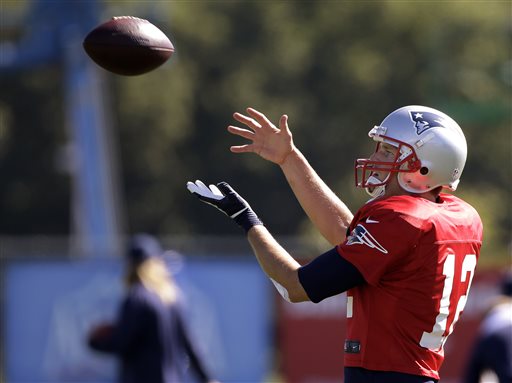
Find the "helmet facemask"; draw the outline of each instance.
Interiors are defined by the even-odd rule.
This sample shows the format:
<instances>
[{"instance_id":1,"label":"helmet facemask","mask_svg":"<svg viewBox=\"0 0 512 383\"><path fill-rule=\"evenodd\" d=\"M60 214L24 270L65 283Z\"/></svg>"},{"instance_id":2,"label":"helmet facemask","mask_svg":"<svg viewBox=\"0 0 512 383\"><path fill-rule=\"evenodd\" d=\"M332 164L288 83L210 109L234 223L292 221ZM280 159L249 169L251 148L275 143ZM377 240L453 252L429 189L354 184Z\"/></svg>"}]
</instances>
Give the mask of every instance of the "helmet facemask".
<instances>
[{"instance_id":1,"label":"helmet facemask","mask_svg":"<svg viewBox=\"0 0 512 383\"><path fill-rule=\"evenodd\" d=\"M406 143L381 134L382 127L376 127L370 132L370 136L377 142L375 153L379 150L380 145L384 142L397 148L395 156L392 161L380 161L369 159L357 159L355 165L355 181L357 187L365 188L368 194L374 198L383 194L386 186L390 181L392 173L412 173L418 171L421 166L420 160L418 159L412 146ZM388 173L384 180L381 180L374 175L376 173Z\"/></svg>"}]
</instances>

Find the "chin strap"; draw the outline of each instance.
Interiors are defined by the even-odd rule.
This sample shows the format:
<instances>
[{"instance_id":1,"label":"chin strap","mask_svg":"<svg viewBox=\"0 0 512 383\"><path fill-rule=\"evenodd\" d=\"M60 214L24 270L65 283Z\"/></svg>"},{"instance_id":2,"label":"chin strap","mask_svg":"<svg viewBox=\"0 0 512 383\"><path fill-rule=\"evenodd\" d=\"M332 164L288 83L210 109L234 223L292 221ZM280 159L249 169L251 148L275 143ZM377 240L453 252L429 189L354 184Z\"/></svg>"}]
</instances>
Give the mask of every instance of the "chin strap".
<instances>
[{"instance_id":1,"label":"chin strap","mask_svg":"<svg viewBox=\"0 0 512 383\"><path fill-rule=\"evenodd\" d=\"M370 186L365 188L365 190L372 198L376 198L384 194L385 190L385 185L382 185L373 187ZM367 185L378 184L382 183L382 181L378 179L378 178L374 176L370 176L367 181L366 183ZM389 175L388 175L385 181L389 178Z\"/></svg>"}]
</instances>

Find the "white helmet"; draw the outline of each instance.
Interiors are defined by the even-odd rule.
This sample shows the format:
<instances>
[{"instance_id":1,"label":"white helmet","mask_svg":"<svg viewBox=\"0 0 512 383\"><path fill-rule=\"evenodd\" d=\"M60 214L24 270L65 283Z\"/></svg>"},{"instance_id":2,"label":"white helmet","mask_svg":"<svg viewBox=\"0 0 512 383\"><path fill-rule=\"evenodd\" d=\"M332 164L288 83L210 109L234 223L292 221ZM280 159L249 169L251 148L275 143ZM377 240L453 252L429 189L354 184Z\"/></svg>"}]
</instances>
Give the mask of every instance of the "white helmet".
<instances>
[{"instance_id":1,"label":"white helmet","mask_svg":"<svg viewBox=\"0 0 512 383\"><path fill-rule=\"evenodd\" d=\"M405 190L412 193L423 193L440 186L452 190L456 190L464 167L467 155L467 144L462 130L454 120L445 114L435 109L423 106L413 105L400 108L389 114L379 126L375 126L368 134L378 144L384 142L399 148L393 162L381 162L368 159L357 159L355 165L356 187L370 188L372 197L384 192L385 185L390 181L389 175L383 182L372 176L372 171L394 172L398 173L398 183Z\"/></svg>"}]
</instances>

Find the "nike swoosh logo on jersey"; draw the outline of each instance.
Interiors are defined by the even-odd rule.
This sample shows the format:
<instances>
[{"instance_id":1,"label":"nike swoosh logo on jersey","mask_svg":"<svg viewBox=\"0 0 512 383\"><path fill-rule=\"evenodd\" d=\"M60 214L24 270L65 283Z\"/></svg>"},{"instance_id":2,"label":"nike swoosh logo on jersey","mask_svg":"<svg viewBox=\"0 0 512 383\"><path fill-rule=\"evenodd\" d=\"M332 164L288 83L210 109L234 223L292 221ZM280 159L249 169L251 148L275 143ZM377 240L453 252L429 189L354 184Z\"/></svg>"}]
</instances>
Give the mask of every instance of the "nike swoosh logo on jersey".
<instances>
[{"instance_id":1,"label":"nike swoosh logo on jersey","mask_svg":"<svg viewBox=\"0 0 512 383\"><path fill-rule=\"evenodd\" d=\"M369 224L372 224L379 223L379 221L371 219L372 218L368 217L365 222Z\"/></svg>"}]
</instances>

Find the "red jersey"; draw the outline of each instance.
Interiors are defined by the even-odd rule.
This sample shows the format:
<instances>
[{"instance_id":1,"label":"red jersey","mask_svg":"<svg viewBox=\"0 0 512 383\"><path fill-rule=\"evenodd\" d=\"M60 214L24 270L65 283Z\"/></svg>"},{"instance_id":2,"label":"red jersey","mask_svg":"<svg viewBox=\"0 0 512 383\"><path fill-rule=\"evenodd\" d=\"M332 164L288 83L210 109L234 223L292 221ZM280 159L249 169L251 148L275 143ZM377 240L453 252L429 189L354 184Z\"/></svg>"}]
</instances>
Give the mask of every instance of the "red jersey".
<instances>
[{"instance_id":1,"label":"red jersey","mask_svg":"<svg viewBox=\"0 0 512 383\"><path fill-rule=\"evenodd\" d=\"M338 253L357 268L367 283L347 291L347 339L345 343L345 366L366 368L370 370L391 371L428 376L439 380L439 370L444 359L443 346L464 308L482 243L482 223L475 209L460 199L450 194L441 194L437 203L422 198L404 195L370 201L358 211L350 226L350 234L343 243L337 246Z\"/></svg>"}]
</instances>

